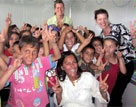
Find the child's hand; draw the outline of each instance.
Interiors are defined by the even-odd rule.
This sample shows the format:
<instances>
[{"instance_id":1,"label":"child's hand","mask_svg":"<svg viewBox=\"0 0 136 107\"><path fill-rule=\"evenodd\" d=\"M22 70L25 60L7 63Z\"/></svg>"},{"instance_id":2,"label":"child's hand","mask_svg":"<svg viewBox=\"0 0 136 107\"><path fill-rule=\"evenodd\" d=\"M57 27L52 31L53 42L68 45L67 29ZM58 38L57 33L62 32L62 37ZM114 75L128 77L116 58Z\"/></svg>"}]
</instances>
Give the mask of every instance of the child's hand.
<instances>
[{"instance_id":1,"label":"child's hand","mask_svg":"<svg viewBox=\"0 0 136 107\"><path fill-rule=\"evenodd\" d=\"M101 80L99 80L100 86L100 90L101 94L103 94L107 92L108 88L108 84L106 82L109 76L109 75L108 73L104 79L102 79L102 75L101 74L99 79Z\"/></svg>"},{"instance_id":2,"label":"child's hand","mask_svg":"<svg viewBox=\"0 0 136 107\"><path fill-rule=\"evenodd\" d=\"M59 94L63 93L62 92L62 87L61 87L59 82L56 76L55 80L56 78L56 83L55 84L51 81L49 79L49 83L52 84L53 87L52 88L54 93Z\"/></svg>"},{"instance_id":3,"label":"child's hand","mask_svg":"<svg viewBox=\"0 0 136 107\"><path fill-rule=\"evenodd\" d=\"M118 59L122 58L122 54L124 53L117 50L117 57Z\"/></svg>"},{"instance_id":4,"label":"child's hand","mask_svg":"<svg viewBox=\"0 0 136 107\"><path fill-rule=\"evenodd\" d=\"M12 22L11 18L11 14L8 13L8 15L5 21L7 26L10 26Z\"/></svg>"},{"instance_id":5,"label":"child's hand","mask_svg":"<svg viewBox=\"0 0 136 107\"><path fill-rule=\"evenodd\" d=\"M32 26L31 31L31 33L34 33L36 30L37 26L35 25L36 26Z\"/></svg>"},{"instance_id":6,"label":"child's hand","mask_svg":"<svg viewBox=\"0 0 136 107\"><path fill-rule=\"evenodd\" d=\"M69 26L65 28L64 29L62 32L62 33L66 33L65 34L72 30L74 28L71 26Z\"/></svg>"},{"instance_id":7,"label":"child's hand","mask_svg":"<svg viewBox=\"0 0 136 107\"><path fill-rule=\"evenodd\" d=\"M24 23L22 27L21 26L21 31L26 30L27 30L27 23Z\"/></svg>"},{"instance_id":8,"label":"child's hand","mask_svg":"<svg viewBox=\"0 0 136 107\"><path fill-rule=\"evenodd\" d=\"M19 66L20 68L20 66L22 63L22 56L18 57L18 58L14 60L13 66L12 66L14 69L15 71Z\"/></svg>"},{"instance_id":9,"label":"child's hand","mask_svg":"<svg viewBox=\"0 0 136 107\"><path fill-rule=\"evenodd\" d=\"M86 39L85 37L85 40L83 42L86 47L90 42L93 36L91 33Z\"/></svg>"},{"instance_id":10,"label":"child's hand","mask_svg":"<svg viewBox=\"0 0 136 107\"><path fill-rule=\"evenodd\" d=\"M77 27L78 30L83 31L87 30L87 27L84 27L80 25L80 26Z\"/></svg>"},{"instance_id":11,"label":"child's hand","mask_svg":"<svg viewBox=\"0 0 136 107\"><path fill-rule=\"evenodd\" d=\"M50 41L49 40L48 34L49 36L48 32L47 25L45 25L42 31L42 40L48 42L46 41Z\"/></svg>"},{"instance_id":12,"label":"child's hand","mask_svg":"<svg viewBox=\"0 0 136 107\"><path fill-rule=\"evenodd\" d=\"M133 24L131 20L130 25L130 31L132 39L136 38L136 34L135 36L136 31L135 27L136 19Z\"/></svg>"}]
</instances>

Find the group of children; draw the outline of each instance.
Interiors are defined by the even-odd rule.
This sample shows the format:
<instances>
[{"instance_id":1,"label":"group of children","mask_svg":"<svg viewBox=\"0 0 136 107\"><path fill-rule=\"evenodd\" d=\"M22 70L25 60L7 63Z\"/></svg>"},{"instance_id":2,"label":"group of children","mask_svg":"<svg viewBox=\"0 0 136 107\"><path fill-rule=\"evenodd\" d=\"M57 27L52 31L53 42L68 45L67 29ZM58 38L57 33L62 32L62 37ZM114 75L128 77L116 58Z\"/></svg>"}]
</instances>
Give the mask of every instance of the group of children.
<instances>
[{"instance_id":1,"label":"group of children","mask_svg":"<svg viewBox=\"0 0 136 107\"><path fill-rule=\"evenodd\" d=\"M78 64L81 69L85 72L89 72L99 80L99 75L102 74L102 78L105 78L108 73L109 77L107 81L109 87L108 91L110 95L115 84L118 74L121 71L124 75L126 72L126 70L122 56L122 53L118 51L118 40L112 36L107 36L104 40L99 37L96 37L94 32L89 30L85 27L80 26L76 29L71 26L65 24L61 29L54 25L50 25L44 24L43 28L33 27L29 24L24 24L21 30L15 25L11 25L11 17L9 14L6 20L6 25L5 29L1 32L0 37L0 63L1 61L0 68L0 89L4 88L6 84L11 83L10 88L10 95L9 95L7 107L16 106L26 106L31 107L36 106L43 107L50 104L48 98L52 97L53 93L51 89L51 86L48 81L50 80L55 82L55 78L57 74L55 68L57 64L57 60L61 57L61 53L65 51L71 51L76 54L78 60ZM50 89L47 95L47 90L46 88ZM50 98L50 103L54 102Z\"/></svg>"}]
</instances>

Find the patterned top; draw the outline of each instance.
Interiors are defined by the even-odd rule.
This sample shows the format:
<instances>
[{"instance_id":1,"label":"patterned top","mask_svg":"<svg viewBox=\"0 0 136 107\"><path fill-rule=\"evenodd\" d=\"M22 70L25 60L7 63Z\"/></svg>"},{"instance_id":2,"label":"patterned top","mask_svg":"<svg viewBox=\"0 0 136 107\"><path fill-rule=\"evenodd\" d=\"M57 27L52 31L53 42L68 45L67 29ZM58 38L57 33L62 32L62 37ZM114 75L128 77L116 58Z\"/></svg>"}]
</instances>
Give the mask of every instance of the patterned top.
<instances>
[{"instance_id":1,"label":"patterned top","mask_svg":"<svg viewBox=\"0 0 136 107\"><path fill-rule=\"evenodd\" d=\"M129 31L124 25L120 24L111 24L110 22L110 29L111 27L110 35L111 35L117 38L117 39L119 43L119 51L123 51L123 56L125 63L127 63L131 61L131 60L135 58L135 49L132 43L132 39ZM99 36L103 38L105 38L105 35L103 33L103 31L102 31Z\"/></svg>"},{"instance_id":2,"label":"patterned top","mask_svg":"<svg viewBox=\"0 0 136 107\"><path fill-rule=\"evenodd\" d=\"M45 70L47 70L55 66L55 62L52 62L51 56L47 56L49 57L42 57L38 58L32 63L31 67L28 68L26 65L22 64L11 76L9 80L10 83L11 81L11 87L9 99L8 104L13 107L44 107L49 103L47 93L44 82L44 74Z\"/></svg>"}]
</instances>

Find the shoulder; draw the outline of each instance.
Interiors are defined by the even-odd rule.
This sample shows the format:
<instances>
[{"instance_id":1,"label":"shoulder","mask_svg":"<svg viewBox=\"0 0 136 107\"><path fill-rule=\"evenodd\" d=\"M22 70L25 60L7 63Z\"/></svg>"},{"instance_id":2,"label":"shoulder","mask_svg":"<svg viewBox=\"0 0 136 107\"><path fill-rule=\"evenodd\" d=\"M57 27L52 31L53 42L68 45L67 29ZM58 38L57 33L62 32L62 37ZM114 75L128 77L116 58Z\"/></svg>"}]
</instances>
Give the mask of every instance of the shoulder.
<instances>
[{"instance_id":1,"label":"shoulder","mask_svg":"<svg viewBox=\"0 0 136 107\"><path fill-rule=\"evenodd\" d=\"M81 75L81 77L88 79L87 80L95 77L89 72L83 72Z\"/></svg>"},{"instance_id":2,"label":"shoulder","mask_svg":"<svg viewBox=\"0 0 136 107\"><path fill-rule=\"evenodd\" d=\"M47 20L47 24L49 25L52 24L56 24L54 23L56 20L56 15L55 15L51 17Z\"/></svg>"},{"instance_id":3,"label":"shoulder","mask_svg":"<svg viewBox=\"0 0 136 107\"><path fill-rule=\"evenodd\" d=\"M111 24L109 25L113 28L123 28L121 27L126 28L125 25L124 25L120 23L118 24Z\"/></svg>"}]
</instances>

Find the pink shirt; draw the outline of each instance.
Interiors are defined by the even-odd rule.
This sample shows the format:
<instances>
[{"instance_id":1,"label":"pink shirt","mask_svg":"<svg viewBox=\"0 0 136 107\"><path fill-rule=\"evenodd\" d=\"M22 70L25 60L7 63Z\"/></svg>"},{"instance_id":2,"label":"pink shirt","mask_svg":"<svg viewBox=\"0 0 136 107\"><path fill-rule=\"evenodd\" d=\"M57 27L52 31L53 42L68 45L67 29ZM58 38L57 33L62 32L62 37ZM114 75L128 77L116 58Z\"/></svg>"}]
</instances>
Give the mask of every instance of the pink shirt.
<instances>
[{"instance_id":1,"label":"pink shirt","mask_svg":"<svg viewBox=\"0 0 136 107\"><path fill-rule=\"evenodd\" d=\"M36 59L29 68L23 64L16 70L10 78L9 80L11 83L10 97L9 98L8 104L13 107L44 107L49 103L46 89L44 79L44 72L49 69L55 66L56 64L57 63L53 62L52 63L51 56L47 56L49 57L41 57Z\"/></svg>"}]
</instances>

